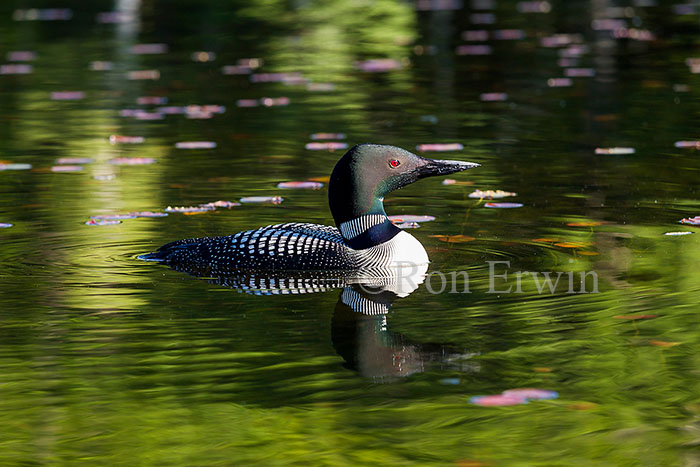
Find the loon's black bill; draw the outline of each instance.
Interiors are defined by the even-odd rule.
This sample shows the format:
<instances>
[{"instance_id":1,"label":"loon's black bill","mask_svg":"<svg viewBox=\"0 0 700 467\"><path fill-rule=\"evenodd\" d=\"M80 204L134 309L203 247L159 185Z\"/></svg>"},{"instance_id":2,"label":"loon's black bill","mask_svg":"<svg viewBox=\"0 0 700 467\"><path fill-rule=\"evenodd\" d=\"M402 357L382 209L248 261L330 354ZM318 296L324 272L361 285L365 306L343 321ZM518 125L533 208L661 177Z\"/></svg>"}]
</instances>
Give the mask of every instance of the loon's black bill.
<instances>
[{"instance_id":1,"label":"loon's black bill","mask_svg":"<svg viewBox=\"0 0 700 467\"><path fill-rule=\"evenodd\" d=\"M478 167L481 165L476 163L462 161L446 160L426 159L427 163L419 168L419 173L421 177L424 177L438 175L445 175L454 173Z\"/></svg>"}]
</instances>

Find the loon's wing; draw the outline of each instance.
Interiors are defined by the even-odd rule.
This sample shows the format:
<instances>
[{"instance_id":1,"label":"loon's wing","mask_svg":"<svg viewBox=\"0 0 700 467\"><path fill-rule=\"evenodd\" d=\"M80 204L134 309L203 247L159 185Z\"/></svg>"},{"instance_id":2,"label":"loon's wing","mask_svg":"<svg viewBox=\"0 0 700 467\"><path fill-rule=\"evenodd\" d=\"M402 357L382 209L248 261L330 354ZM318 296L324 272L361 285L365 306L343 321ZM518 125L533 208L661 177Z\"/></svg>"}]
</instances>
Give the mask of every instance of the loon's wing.
<instances>
[{"instance_id":1,"label":"loon's wing","mask_svg":"<svg viewBox=\"0 0 700 467\"><path fill-rule=\"evenodd\" d=\"M356 256L344 241L337 228L323 225L306 223L289 223L268 226L227 236L185 239L163 245L157 252L140 256L141 259L162 262L180 269L197 269L206 274L220 274L235 270L248 269L281 270L348 270L358 267Z\"/></svg>"}]
</instances>

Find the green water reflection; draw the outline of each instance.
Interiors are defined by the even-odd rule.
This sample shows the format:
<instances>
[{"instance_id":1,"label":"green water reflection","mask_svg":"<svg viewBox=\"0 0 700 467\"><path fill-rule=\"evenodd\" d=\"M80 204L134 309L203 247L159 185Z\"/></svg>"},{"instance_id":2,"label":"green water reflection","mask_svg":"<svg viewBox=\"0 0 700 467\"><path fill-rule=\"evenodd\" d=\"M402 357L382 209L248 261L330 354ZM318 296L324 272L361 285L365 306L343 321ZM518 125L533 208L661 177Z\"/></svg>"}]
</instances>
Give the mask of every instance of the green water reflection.
<instances>
[{"instance_id":1,"label":"green water reflection","mask_svg":"<svg viewBox=\"0 0 700 467\"><path fill-rule=\"evenodd\" d=\"M0 160L33 164L33 171L0 171L0 221L15 224L0 234L0 464L13 465L103 464L108 465L696 465L700 440L698 236L668 237L664 232L689 229L677 221L697 215L698 151L673 147L675 141L697 139L698 79L685 64L698 42L698 15L675 15L672 6L552 1L550 14L521 14L512 0L497 3L495 25L470 25L471 4L454 11L417 12L412 4L398 1L195 2L180 0L65 2L58 6L74 8L71 22L12 21L15 9L57 7L52 1L15 1L0 5L0 56L19 49L37 52L31 75L0 75ZM179 238L227 234L272 223L300 220L331 225L326 191L281 191L277 182L328 176L340 153L305 150L313 132L345 132L349 144L374 141L412 149L423 143L461 142L465 149L448 157L482 163L451 186L430 178L399 191L384 201L389 214L425 214L437 217L414 232L432 257L431 271L467 271L471 293L432 294L424 284L405 298L395 299L387 316L366 316L343 304L340 288L312 294L256 296L135 259L137 255ZM600 294L538 293L532 277L523 278L523 294L490 293L489 261L510 261L510 271L597 272ZM85 226L89 217L257 196L283 195L282 205L246 205L199 215L133 219L111 226ZM572 87L549 88L546 80L562 76L559 49L540 47L540 38L563 32L582 33L589 48L577 65L597 71L594 78L573 78ZM138 96L168 96L169 105L226 105L225 113L204 120L175 115L148 122L120 116L120 110L139 108ZM221 68L243 58L262 58L261 73L299 72L314 83L331 83L333 90L309 91L305 83L251 83L247 75L222 75ZM519 387L558 390L560 398L509 407L476 407L468 397ZM657 34L657 41L611 40L608 31L593 31L590 21L611 15L613 5L633 8L626 21ZM492 55L456 56L463 30L509 28L527 32L523 41L491 41ZM518 209L490 209L467 195L477 188L517 192ZM375 58L394 59L401 68L387 73L361 73L354 63ZM49 169L59 157L92 157L81 173L52 173ZM97 13L117 9L137 15L134 23L95 24ZM290 106L237 108L236 100L289 97ZM130 47L142 43L168 43L167 55L134 55ZM157 164L131 167L109 164L114 157L154 157ZM215 141L217 148L191 151L174 148L177 141ZM160 80L127 81L127 71L159 69ZM84 100L56 102L48 97L54 91L85 91ZM145 144L110 145L111 134L144 136ZM635 147L632 155L594 155L595 147ZM198 49L217 53L216 61L196 64L189 56ZM506 102L481 102L484 92L507 92ZM434 235L468 235L474 241L448 244ZM113 61L111 71L90 71L93 60Z\"/></svg>"}]
</instances>

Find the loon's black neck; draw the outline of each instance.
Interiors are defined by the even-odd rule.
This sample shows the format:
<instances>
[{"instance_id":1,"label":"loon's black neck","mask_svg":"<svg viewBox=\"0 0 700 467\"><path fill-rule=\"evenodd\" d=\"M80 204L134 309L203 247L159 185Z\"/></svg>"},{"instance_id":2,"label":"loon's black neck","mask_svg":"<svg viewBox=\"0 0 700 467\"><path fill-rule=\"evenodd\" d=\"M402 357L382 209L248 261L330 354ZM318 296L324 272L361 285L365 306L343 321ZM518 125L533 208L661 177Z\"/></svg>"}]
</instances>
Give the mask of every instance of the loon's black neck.
<instances>
[{"instance_id":1,"label":"loon's black neck","mask_svg":"<svg viewBox=\"0 0 700 467\"><path fill-rule=\"evenodd\" d=\"M355 249L365 249L389 241L401 231L390 222L384 209L383 200L376 192L377 180L369 174L363 172L364 167L360 167L351 159L343 158L338 163L332 173L329 184L329 206L336 225L349 246Z\"/></svg>"}]
</instances>

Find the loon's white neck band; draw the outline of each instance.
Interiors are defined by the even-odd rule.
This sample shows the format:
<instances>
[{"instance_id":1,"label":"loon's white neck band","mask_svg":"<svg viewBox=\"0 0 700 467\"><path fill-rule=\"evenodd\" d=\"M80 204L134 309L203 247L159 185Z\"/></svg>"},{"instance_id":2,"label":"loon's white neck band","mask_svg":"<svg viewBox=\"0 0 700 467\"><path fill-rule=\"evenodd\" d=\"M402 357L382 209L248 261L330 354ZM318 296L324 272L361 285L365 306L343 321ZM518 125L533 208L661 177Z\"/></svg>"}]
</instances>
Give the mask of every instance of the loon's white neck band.
<instances>
[{"instance_id":1,"label":"loon's white neck band","mask_svg":"<svg viewBox=\"0 0 700 467\"><path fill-rule=\"evenodd\" d=\"M383 214L368 214L340 224L339 227L341 234L345 239L351 239L363 233L373 226L384 223L387 219L387 216Z\"/></svg>"}]
</instances>

